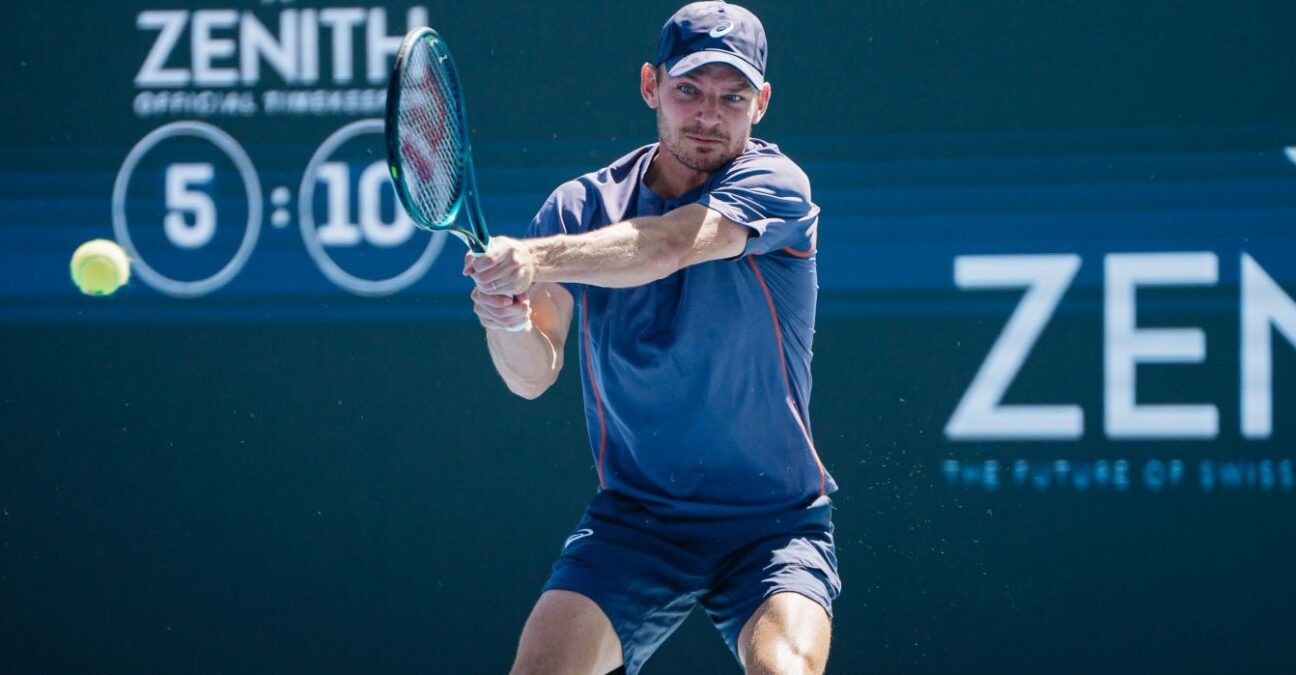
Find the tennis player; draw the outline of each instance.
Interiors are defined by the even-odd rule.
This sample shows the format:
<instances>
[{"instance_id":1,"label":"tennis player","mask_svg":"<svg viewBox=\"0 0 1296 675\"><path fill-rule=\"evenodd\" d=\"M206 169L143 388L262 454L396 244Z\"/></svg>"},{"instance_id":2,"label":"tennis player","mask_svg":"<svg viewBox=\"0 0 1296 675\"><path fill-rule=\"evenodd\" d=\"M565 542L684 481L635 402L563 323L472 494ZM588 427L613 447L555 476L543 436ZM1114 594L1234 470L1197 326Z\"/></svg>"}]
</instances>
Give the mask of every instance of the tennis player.
<instances>
[{"instance_id":1,"label":"tennis player","mask_svg":"<svg viewBox=\"0 0 1296 675\"><path fill-rule=\"evenodd\" d=\"M484 327L494 365L511 391L528 399L541 395L559 375L575 309L586 417L600 488L566 543L521 636L513 673L601 674L621 668L633 675L699 603L748 673L822 673L829 653L832 602L840 591L828 495L836 488L813 447L808 416L811 351L817 292L815 252L818 214L805 173L773 145L749 135L768 107L772 87L764 81L767 48L763 25L748 9L721 2L697 2L679 9L663 27L656 62L640 68L641 97L656 113L658 142L635 150L605 168L563 184L546 200L524 239L494 237L482 258L465 257L464 272L475 280L474 309ZM534 328L511 333L529 318Z\"/></svg>"}]
</instances>

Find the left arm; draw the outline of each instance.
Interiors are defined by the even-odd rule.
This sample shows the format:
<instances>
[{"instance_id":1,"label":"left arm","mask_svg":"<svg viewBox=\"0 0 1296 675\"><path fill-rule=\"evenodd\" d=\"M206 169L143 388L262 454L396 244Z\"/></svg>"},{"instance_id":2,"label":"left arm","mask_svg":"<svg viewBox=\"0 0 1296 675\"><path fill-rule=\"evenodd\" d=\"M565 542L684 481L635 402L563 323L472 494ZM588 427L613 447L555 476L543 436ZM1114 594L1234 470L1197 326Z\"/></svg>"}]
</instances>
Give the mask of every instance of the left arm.
<instances>
[{"instance_id":1,"label":"left arm","mask_svg":"<svg viewBox=\"0 0 1296 675\"><path fill-rule=\"evenodd\" d=\"M485 255L475 261L471 274L478 286L499 294L520 294L537 282L571 282L611 288L639 286L665 277L685 267L708 261L735 257L743 253L749 234L749 229L700 204L689 204L665 215L635 218L578 235L557 235L538 239L518 240L502 237L492 239Z\"/></svg>"}]
</instances>

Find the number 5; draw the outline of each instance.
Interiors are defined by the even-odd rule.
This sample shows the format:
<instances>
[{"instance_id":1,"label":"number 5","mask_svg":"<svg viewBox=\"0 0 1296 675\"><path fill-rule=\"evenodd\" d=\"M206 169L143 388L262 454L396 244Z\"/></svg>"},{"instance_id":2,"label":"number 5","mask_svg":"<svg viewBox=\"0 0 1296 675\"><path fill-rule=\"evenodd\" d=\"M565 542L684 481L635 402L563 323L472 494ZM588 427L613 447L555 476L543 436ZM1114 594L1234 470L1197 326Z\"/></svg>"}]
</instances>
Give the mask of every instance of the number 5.
<instances>
[{"instance_id":1,"label":"number 5","mask_svg":"<svg viewBox=\"0 0 1296 675\"><path fill-rule=\"evenodd\" d=\"M213 165L205 163L198 164L181 163L170 165L166 170L165 189L167 213L164 219L164 230L168 239L178 247L189 249L198 248L208 243L214 236L216 227L216 207L211 197L206 192L191 188L195 185L210 183L214 174ZM193 224L189 224L184 216L186 212L192 214Z\"/></svg>"}]
</instances>

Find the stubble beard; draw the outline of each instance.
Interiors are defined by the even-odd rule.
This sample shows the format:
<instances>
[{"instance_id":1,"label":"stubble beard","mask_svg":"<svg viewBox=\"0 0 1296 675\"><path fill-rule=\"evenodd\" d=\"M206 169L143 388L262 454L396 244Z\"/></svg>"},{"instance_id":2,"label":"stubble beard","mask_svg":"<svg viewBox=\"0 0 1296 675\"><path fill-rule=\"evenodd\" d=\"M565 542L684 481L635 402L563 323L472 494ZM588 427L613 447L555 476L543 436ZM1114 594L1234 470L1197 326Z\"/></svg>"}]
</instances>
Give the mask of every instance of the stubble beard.
<instances>
[{"instance_id":1,"label":"stubble beard","mask_svg":"<svg viewBox=\"0 0 1296 675\"><path fill-rule=\"evenodd\" d=\"M659 138L663 147L679 162L690 169L711 174L738 156L750 135L750 130L744 133L742 142L736 149L729 146L729 137L718 135L714 132L695 127L686 127L675 133L669 128L659 108L656 115ZM702 155L691 153L686 149L685 135L692 135L704 138L710 138L722 141L721 145L714 154Z\"/></svg>"}]
</instances>

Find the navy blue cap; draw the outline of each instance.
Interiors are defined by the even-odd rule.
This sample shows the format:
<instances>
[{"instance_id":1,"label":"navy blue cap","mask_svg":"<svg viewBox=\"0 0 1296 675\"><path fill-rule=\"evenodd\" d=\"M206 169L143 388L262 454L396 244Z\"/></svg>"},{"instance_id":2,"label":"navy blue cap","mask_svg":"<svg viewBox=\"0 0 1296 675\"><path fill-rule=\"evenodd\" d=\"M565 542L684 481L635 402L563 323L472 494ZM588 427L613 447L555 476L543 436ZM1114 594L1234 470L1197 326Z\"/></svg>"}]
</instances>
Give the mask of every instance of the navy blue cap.
<instances>
[{"instance_id":1,"label":"navy blue cap","mask_svg":"<svg viewBox=\"0 0 1296 675\"><path fill-rule=\"evenodd\" d=\"M688 4L677 11L663 26L656 63L665 65L669 76L677 77L708 63L723 63L738 69L758 90L763 86L767 54L766 36L760 20L746 8L720 1L706 1Z\"/></svg>"}]
</instances>

